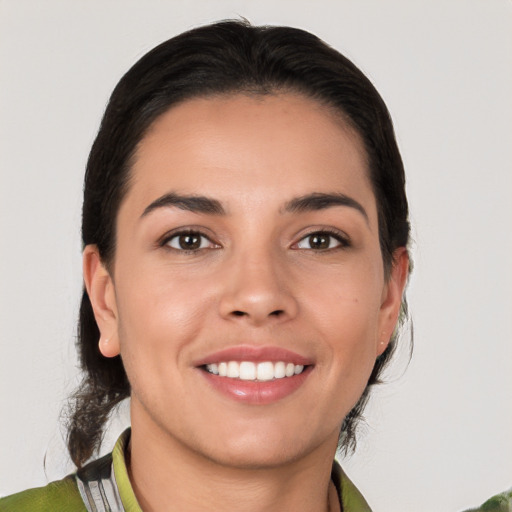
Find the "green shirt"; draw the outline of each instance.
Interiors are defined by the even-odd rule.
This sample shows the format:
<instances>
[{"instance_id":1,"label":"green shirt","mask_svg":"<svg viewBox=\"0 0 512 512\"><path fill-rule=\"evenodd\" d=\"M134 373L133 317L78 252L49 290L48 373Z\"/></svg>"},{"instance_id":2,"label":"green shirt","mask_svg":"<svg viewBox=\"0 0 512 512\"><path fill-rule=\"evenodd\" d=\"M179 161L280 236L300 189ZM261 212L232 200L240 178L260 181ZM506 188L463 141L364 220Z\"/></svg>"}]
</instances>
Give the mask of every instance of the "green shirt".
<instances>
[{"instance_id":1,"label":"green shirt","mask_svg":"<svg viewBox=\"0 0 512 512\"><path fill-rule=\"evenodd\" d=\"M130 483L125 461L125 452L130 436L130 428L119 437L112 453L87 465L76 473L58 481L53 482L44 487L31 489L0 499L0 512L87 512L96 510L92 505L86 506L85 502L93 502L96 498L103 503L108 502L104 509L108 512L142 512ZM342 499L342 512L372 512L367 503L355 486L344 473L339 465L335 463L333 469L333 480Z\"/></svg>"}]
</instances>

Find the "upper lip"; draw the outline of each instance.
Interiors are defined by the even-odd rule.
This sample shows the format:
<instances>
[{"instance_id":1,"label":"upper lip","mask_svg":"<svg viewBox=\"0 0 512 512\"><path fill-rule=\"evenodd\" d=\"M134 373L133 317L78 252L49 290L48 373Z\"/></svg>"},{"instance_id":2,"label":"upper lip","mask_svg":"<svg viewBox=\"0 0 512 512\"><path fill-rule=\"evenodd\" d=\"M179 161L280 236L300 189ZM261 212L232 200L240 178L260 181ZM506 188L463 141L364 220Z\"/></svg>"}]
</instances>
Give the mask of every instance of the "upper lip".
<instances>
[{"instance_id":1,"label":"upper lip","mask_svg":"<svg viewBox=\"0 0 512 512\"><path fill-rule=\"evenodd\" d=\"M221 362L238 361L267 362L267 361L274 362L282 361L304 366L313 364L313 360L292 351L280 347L270 346L239 345L237 346L229 347L209 354L201 358L194 362L194 366L202 366Z\"/></svg>"}]
</instances>

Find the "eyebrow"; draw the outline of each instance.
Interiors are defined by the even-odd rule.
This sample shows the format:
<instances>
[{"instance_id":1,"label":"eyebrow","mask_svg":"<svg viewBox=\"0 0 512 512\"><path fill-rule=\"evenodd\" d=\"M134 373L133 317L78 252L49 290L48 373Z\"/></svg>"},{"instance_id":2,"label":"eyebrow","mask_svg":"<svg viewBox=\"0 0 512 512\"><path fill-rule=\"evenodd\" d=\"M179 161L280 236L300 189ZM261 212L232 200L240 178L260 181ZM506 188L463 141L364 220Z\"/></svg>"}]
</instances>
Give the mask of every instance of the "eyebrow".
<instances>
[{"instance_id":1,"label":"eyebrow","mask_svg":"<svg viewBox=\"0 0 512 512\"><path fill-rule=\"evenodd\" d=\"M369 222L369 218L367 213L363 206L356 200L342 193L314 193L302 196L293 199L286 203L284 207L284 212L294 213L298 213L322 210L325 209L337 206L343 206L353 208L362 214L368 224Z\"/></svg>"},{"instance_id":2,"label":"eyebrow","mask_svg":"<svg viewBox=\"0 0 512 512\"><path fill-rule=\"evenodd\" d=\"M340 206L350 207L360 212L368 224L369 221L368 214L362 205L354 199L342 193L322 193L316 192L295 198L286 203L281 211L283 213L300 213L323 210L331 207ZM226 213L222 205L218 200L204 196L188 195L183 195L171 192L163 195L147 206L141 216L141 218L146 216L153 211L160 208L175 207L196 213L212 215L225 215Z\"/></svg>"},{"instance_id":3,"label":"eyebrow","mask_svg":"<svg viewBox=\"0 0 512 512\"><path fill-rule=\"evenodd\" d=\"M221 204L218 200L213 199L203 196L182 195L174 193L167 193L157 199L147 206L141 216L141 218L146 216L151 212L159 208L168 207L175 207L196 213L215 215L225 215L225 211Z\"/></svg>"}]
</instances>

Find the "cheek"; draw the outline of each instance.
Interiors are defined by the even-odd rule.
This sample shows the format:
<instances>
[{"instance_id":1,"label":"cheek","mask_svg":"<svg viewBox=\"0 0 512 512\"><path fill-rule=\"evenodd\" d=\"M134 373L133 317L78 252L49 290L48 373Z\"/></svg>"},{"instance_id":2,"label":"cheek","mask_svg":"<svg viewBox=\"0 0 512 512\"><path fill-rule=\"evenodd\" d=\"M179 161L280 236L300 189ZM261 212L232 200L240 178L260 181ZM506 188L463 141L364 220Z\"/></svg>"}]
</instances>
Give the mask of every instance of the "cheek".
<instances>
[{"instance_id":1,"label":"cheek","mask_svg":"<svg viewBox=\"0 0 512 512\"><path fill-rule=\"evenodd\" d=\"M211 301L201 283L191 279L184 279L153 270L145 272L141 268L136 274L132 273L118 281L123 284L117 291L118 315L118 325L123 358L135 356L147 360L152 359L157 360L165 354L166 359L172 359L177 363L183 347L196 338L204 320L204 313Z\"/></svg>"},{"instance_id":2,"label":"cheek","mask_svg":"<svg viewBox=\"0 0 512 512\"><path fill-rule=\"evenodd\" d=\"M384 285L382 264L378 261L362 257L349 264L327 269L324 273L316 272L315 282L304 280L303 286L310 291L303 294L305 299L309 301L311 307L317 310L319 316L328 324L334 324L344 331L357 327L371 329L378 319Z\"/></svg>"},{"instance_id":3,"label":"cheek","mask_svg":"<svg viewBox=\"0 0 512 512\"><path fill-rule=\"evenodd\" d=\"M159 404L168 408L168 396L185 396L181 375L186 366L186 360L189 349L200 336L201 326L204 321L204 312L208 299L199 291L197 286L183 286L178 278L172 279L154 270L147 273L140 271L118 281L123 284L118 291L118 324L121 354L133 395L137 397L139 402L146 404Z\"/></svg>"},{"instance_id":4,"label":"cheek","mask_svg":"<svg viewBox=\"0 0 512 512\"><path fill-rule=\"evenodd\" d=\"M379 317L383 285L383 277L378 263L361 265L364 269L345 268L318 281L307 301L308 323L316 326L329 349L332 362L332 371L339 372L340 378L361 375L364 382L365 375L370 373L375 361L379 330Z\"/></svg>"}]
</instances>

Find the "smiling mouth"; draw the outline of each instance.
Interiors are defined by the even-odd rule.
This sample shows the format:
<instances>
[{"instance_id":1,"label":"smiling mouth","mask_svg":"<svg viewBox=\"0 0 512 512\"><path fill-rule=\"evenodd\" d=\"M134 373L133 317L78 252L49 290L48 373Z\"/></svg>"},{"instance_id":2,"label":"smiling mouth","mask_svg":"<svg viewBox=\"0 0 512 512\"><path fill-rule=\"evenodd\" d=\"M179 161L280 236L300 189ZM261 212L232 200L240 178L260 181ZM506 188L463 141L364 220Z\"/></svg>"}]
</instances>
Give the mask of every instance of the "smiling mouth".
<instances>
[{"instance_id":1,"label":"smiling mouth","mask_svg":"<svg viewBox=\"0 0 512 512\"><path fill-rule=\"evenodd\" d=\"M203 366L206 371L216 376L247 381L262 382L266 382L278 379L284 379L299 375L304 371L307 366L281 361L274 362L268 361L255 363L251 361L225 361L217 363L207 364Z\"/></svg>"}]
</instances>

